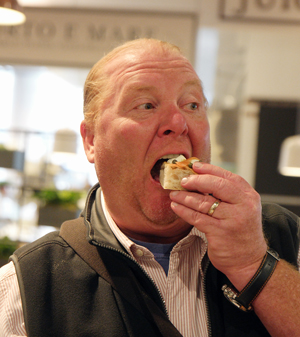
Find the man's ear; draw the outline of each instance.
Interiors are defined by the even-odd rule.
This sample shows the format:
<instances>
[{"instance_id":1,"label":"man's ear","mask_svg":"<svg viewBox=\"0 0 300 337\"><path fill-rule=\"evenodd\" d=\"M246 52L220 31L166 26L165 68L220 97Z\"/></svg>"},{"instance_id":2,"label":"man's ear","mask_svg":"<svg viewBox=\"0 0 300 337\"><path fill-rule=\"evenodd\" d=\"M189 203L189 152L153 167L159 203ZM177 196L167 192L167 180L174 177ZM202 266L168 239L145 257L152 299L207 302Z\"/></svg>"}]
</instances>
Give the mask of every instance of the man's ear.
<instances>
[{"instance_id":1,"label":"man's ear","mask_svg":"<svg viewBox=\"0 0 300 337\"><path fill-rule=\"evenodd\" d=\"M80 131L83 142L84 148L87 158L90 163L94 163L94 133L87 125L85 121L82 121L80 127Z\"/></svg>"}]
</instances>

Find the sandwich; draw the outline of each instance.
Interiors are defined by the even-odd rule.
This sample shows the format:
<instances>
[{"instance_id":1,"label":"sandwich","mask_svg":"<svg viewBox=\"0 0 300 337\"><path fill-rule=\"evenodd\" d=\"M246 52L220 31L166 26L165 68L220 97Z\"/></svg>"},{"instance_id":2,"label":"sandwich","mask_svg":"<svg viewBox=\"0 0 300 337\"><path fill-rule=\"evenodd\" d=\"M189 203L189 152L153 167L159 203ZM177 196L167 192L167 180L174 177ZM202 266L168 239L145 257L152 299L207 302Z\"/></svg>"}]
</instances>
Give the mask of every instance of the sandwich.
<instances>
[{"instance_id":1,"label":"sandwich","mask_svg":"<svg viewBox=\"0 0 300 337\"><path fill-rule=\"evenodd\" d=\"M193 157L186 159L183 155L179 155L179 156L175 158L171 158L163 162L161 167L159 176L159 180L161 184L164 189L177 190L185 190L181 185L181 180L185 177L195 174L197 174L192 168L194 162L200 161L197 157Z\"/></svg>"}]
</instances>

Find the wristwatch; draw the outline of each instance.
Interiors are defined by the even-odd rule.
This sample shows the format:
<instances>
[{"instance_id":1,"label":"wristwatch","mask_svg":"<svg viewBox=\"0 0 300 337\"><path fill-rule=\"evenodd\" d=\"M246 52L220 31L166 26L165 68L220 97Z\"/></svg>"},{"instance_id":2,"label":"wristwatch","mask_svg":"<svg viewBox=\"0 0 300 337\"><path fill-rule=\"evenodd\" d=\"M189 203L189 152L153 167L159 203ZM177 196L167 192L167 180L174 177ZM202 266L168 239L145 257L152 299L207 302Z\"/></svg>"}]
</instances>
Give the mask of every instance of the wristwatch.
<instances>
[{"instance_id":1,"label":"wristwatch","mask_svg":"<svg viewBox=\"0 0 300 337\"><path fill-rule=\"evenodd\" d=\"M252 303L257 297L260 293L269 280L273 273L276 267L279 260L280 260L279 255L275 250L269 248L266 253L262 262L260 266L255 274L249 282L243 289L240 293L233 287L229 287L227 284L223 285L222 290L224 295L230 302L243 311L252 311Z\"/></svg>"}]
</instances>

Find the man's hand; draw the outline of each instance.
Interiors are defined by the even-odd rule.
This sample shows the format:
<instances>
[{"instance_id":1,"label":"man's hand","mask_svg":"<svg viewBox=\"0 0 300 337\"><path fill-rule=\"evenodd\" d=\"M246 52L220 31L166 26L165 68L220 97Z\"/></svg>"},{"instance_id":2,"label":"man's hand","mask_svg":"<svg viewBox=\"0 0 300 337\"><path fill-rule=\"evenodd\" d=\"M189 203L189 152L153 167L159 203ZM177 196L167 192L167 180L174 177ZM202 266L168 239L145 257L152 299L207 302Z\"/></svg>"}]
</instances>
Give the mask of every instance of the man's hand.
<instances>
[{"instance_id":1,"label":"man's hand","mask_svg":"<svg viewBox=\"0 0 300 337\"><path fill-rule=\"evenodd\" d=\"M208 164L194 164L193 169L200 174L191 176L181 184L189 191L170 192L171 206L175 213L186 221L205 233L208 241L208 254L213 265L227 276L235 287L240 291L248 283L259 267L266 252L267 247L262 229L261 204L259 195L244 179L221 168ZM300 322L299 318L300 298L300 273L284 260L280 260L272 276L262 291L252 304L255 312L269 332L272 337L295 337L300 336ZM211 216L206 215L216 199L222 201Z\"/></svg>"},{"instance_id":2,"label":"man's hand","mask_svg":"<svg viewBox=\"0 0 300 337\"><path fill-rule=\"evenodd\" d=\"M259 267L267 250L267 244L265 240L262 228L261 209L261 202L258 193L241 177L218 167L209 164L195 163L193 168L198 175L193 175L182 181L182 185L189 191L171 192L170 197L172 201L171 207L176 214L195 227L206 234L208 242L208 254L211 261L216 268L226 275L237 289L240 290L248 283ZM216 199L220 200L220 203L211 216L207 214Z\"/></svg>"}]
</instances>

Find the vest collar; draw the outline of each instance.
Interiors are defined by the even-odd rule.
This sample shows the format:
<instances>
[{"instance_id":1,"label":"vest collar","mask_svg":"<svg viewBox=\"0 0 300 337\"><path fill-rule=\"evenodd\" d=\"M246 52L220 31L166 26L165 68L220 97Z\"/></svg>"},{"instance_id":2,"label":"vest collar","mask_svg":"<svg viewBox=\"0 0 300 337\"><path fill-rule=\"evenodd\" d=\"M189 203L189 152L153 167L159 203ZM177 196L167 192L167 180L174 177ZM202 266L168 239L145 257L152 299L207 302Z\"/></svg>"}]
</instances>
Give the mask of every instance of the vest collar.
<instances>
[{"instance_id":1,"label":"vest collar","mask_svg":"<svg viewBox=\"0 0 300 337\"><path fill-rule=\"evenodd\" d=\"M101 188L98 182L97 184L92 187L87 196L85 208L81 214L84 218L84 221L88 232L87 236L88 241L95 245L108 246L121 251L126 252L126 251L116 238L110 228L105 217L102 206L101 201Z\"/></svg>"}]
</instances>

